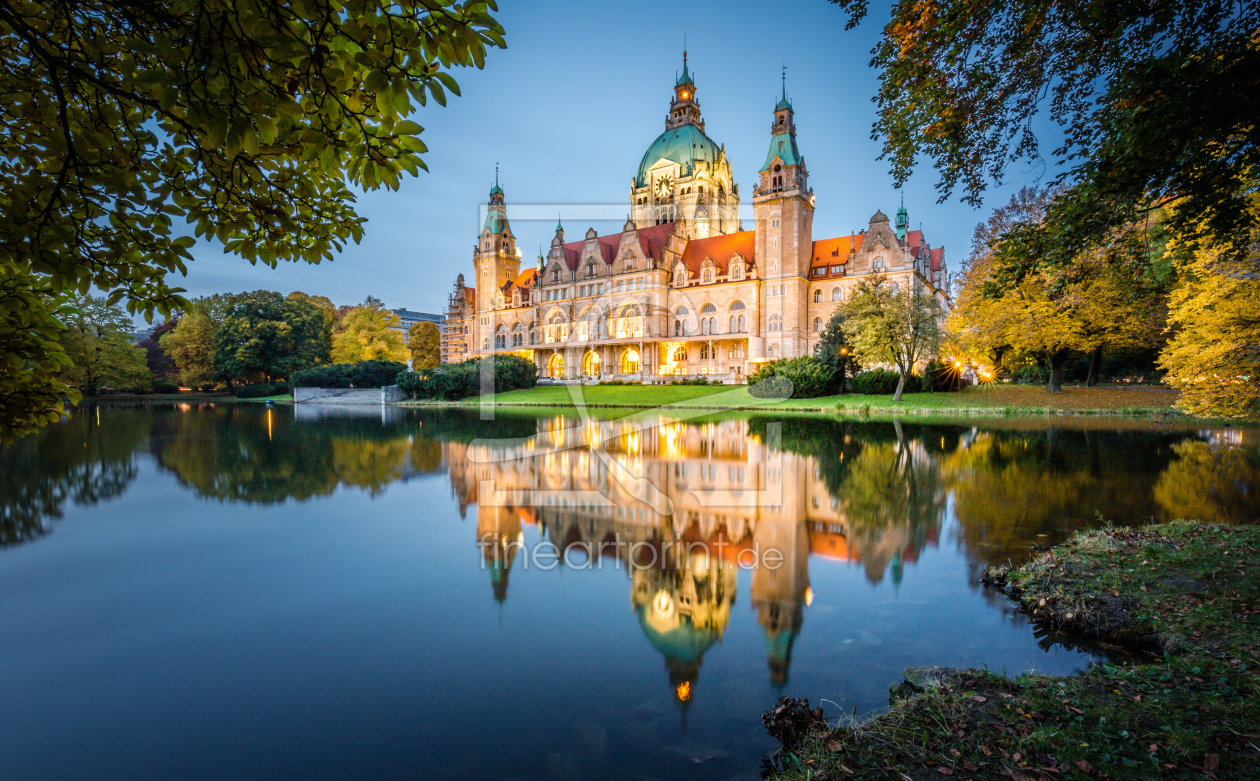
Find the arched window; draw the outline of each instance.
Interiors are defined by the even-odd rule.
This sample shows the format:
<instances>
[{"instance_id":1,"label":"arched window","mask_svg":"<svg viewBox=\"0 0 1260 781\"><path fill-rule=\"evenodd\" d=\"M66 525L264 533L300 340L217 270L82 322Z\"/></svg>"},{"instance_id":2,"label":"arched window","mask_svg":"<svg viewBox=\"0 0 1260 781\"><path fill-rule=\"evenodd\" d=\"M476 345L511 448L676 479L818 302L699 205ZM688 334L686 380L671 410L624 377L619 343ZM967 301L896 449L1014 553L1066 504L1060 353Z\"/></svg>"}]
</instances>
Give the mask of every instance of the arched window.
<instances>
[{"instance_id":1,"label":"arched window","mask_svg":"<svg viewBox=\"0 0 1260 781\"><path fill-rule=\"evenodd\" d=\"M506 344L507 336L505 327L501 324L496 328L495 339L495 345L496 349L502 349L506 348Z\"/></svg>"},{"instance_id":2,"label":"arched window","mask_svg":"<svg viewBox=\"0 0 1260 781\"><path fill-rule=\"evenodd\" d=\"M595 275L595 266L593 262L588 262L586 269L586 276L591 277Z\"/></svg>"},{"instance_id":3,"label":"arched window","mask_svg":"<svg viewBox=\"0 0 1260 781\"><path fill-rule=\"evenodd\" d=\"M768 330L771 332L777 332L782 331L782 316L778 314L773 314L769 319L769 325Z\"/></svg>"},{"instance_id":4,"label":"arched window","mask_svg":"<svg viewBox=\"0 0 1260 781\"><path fill-rule=\"evenodd\" d=\"M716 317L709 317L709 330L710 334L716 333Z\"/></svg>"},{"instance_id":5,"label":"arched window","mask_svg":"<svg viewBox=\"0 0 1260 781\"><path fill-rule=\"evenodd\" d=\"M831 292L831 300L834 302L839 302L841 299L841 289L838 287L834 287Z\"/></svg>"},{"instance_id":6,"label":"arched window","mask_svg":"<svg viewBox=\"0 0 1260 781\"><path fill-rule=\"evenodd\" d=\"M733 333L737 331L736 320L736 316L731 314L729 322L729 332Z\"/></svg>"},{"instance_id":7,"label":"arched window","mask_svg":"<svg viewBox=\"0 0 1260 781\"><path fill-rule=\"evenodd\" d=\"M709 360L709 348L707 344L706 345L702 345L700 355L701 360Z\"/></svg>"},{"instance_id":8,"label":"arched window","mask_svg":"<svg viewBox=\"0 0 1260 781\"><path fill-rule=\"evenodd\" d=\"M813 303L821 303L821 295L822 291L819 289L814 290Z\"/></svg>"},{"instance_id":9,"label":"arched window","mask_svg":"<svg viewBox=\"0 0 1260 781\"><path fill-rule=\"evenodd\" d=\"M730 271L730 279L737 281L743 279L743 264L737 261L731 262Z\"/></svg>"},{"instance_id":10,"label":"arched window","mask_svg":"<svg viewBox=\"0 0 1260 781\"><path fill-rule=\"evenodd\" d=\"M513 326L512 333L512 346L516 347L523 346L523 330L519 322Z\"/></svg>"},{"instance_id":11,"label":"arched window","mask_svg":"<svg viewBox=\"0 0 1260 781\"><path fill-rule=\"evenodd\" d=\"M883 270L885 267L885 262L883 257L876 257L872 263L872 268L876 270Z\"/></svg>"},{"instance_id":12,"label":"arched window","mask_svg":"<svg viewBox=\"0 0 1260 781\"><path fill-rule=\"evenodd\" d=\"M779 355L779 346L777 343L770 345L768 352L768 357L773 358L777 358Z\"/></svg>"},{"instance_id":13,"label":"arched window","mask_svg":"<svg viewBox=\"0 0 1260 781\"><path fill-rule=\"evenodd\" d=\"M681 320L674 320L674 336L682 336L682 324Z\"/></svg>"},{"instance_id":14,"label":"arched window","mask_svg":"<svg viewBox=\"0 0 1260 781\"><path fill-rule=\"evenodd\" d=\"M716 307L711 303L707 303L702 306L700 313L705 314L716 312Z\"/></svg>"},{"instance_id":15,"label":"arched window","mask_svg":"<svg viewBox=\"0 0 1260 781\"><path fill-rule=\"evenodd\" d=\"M713 271L712 267L705 267L702 272L702 284L708 284L712 283L714 278Z\"/></svg>"},{"instance_id":16,"label":"arched window","mask_svg":"<svg viewBox=\"0 0 1260 781\"><path fill-rule=\"evenodd\" d=\"M738 318L738 332L742 333L746 331L745 320L745 316L741 314Z\"/></svg>"},{"instance_id":17,"label":"arched window","mask_svg":"<svg viewBox=\"0 0 1260 781\"><path fill-rule=\"evenodd\" d=\"M729 357L733 359L742 359L744 356L744 348L742 344L738 344L731 347L729 351Z\"/></svg>"},{"instance_id":18,"label":"arched window","mask_svg":"<svg viewBox=\"0 0 1260 781\"><path fill-rule=\"evenodd\" d=\"M821 332L823 325L821 317L815 317L813 321L813 328L814 332Z\"/></svg>"},{"instance_id":19,"label":"arched window","mask_svg":"<svg viewBox=\"0 0 1260 781\"><path fill-rule=\"evenodd\" d=\"M688 353L687 348L685 346L674 349L673 360L676 362L683 362L688 360Z\"/></svg>"},{"instance_id":20,"label":"arched window","mask_svg":"<svg viewBox=\"0 0 1260 781\"><path fill-rule=\"evenodd\" d=\"M701 335L705 335L709 333L708 326L708 318L700 318L700 331Z\"/></svg>"},{"instance_id":21,"label":"arched window","mask_svg":"<svg viewBox=\"0 0 1260 781\"><path fill-rule=\"evenodd\" d=\"M481 345L481 350L485 350L489 349L489 338L483 337Z\"/></svg>"},{"instance_id":22,"label":"arched window","mask_svg":"<svg viewBox=\"0 0 1260 781\"><path fill-rule=\"evenodd\" d=\"M551 278L553 282L558 281L560 276L560 269L558 265L552 266Z\"/></svg>"}]
</instances>

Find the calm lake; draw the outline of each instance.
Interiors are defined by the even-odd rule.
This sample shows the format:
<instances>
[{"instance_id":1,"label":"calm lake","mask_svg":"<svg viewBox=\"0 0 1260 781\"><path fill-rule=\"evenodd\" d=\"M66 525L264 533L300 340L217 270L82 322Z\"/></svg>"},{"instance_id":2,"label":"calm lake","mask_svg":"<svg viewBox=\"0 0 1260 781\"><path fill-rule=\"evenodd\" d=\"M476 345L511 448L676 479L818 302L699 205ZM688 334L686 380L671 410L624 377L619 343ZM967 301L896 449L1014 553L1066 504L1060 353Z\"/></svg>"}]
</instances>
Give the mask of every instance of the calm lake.
<instances>
[{"instance_id":1,"label":"calm lake","mask_svg":"<svg viewBox=\"0 0 1260 781\"><path fill-rule=\"evenodd\" d=\"M0 772L4 779L708 779L757 778L760 756L774 749L758 718L781 694L825 701L830 714L875 711L906 665L982 666L999 671L1069 673L1091 665L1092 651L1037 634L1009 604L976 584L986 565L1016 562L1082 528L1177 518L1249 522L1260 516L1260 437L1254 429L1193 429L1084 419L987 421L955 426L744 415L678 420L653 413L612 420L504 413L482 422L475 411L187 405L90 409L0 452Z\"/></svg>"}]
</instances>

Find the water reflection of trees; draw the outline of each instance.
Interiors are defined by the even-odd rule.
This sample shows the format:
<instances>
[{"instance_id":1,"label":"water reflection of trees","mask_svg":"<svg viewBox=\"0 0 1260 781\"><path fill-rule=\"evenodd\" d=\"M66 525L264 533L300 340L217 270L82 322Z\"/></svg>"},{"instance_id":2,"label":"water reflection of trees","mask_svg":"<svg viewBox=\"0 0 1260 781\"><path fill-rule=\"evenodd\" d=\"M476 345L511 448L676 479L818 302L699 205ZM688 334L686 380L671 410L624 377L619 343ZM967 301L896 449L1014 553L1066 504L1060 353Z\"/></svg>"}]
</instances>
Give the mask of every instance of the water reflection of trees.
<instances>
[{"instance_id":1,"label":"water reflection of trees","mask_svg":"<svg viewBox=\"0 0 1260 781\"><path fill-rule=\"evenodd\" d=\"M0 548L39 538L50 531L49 521L62 515L67 502L80 506L89 506L118 497L137 476L136 455L148 438L152 419L152 411L140 409L112 409L105 412L103 426L96 411L78 414L0 449Z\"/></svg>"}]
</instances>

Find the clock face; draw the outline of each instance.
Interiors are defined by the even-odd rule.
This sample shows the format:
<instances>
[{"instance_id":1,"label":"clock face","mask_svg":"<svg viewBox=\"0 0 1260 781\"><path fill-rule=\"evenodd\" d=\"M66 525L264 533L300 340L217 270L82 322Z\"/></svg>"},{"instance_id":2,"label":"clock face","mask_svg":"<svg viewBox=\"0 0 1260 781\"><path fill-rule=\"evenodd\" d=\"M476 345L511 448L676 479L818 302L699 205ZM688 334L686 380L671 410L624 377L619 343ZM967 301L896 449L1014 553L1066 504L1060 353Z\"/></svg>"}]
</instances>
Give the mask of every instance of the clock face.
<instances>
[{"instance_id":1,"label":"clock face","mask_svg":"<svg viewBox=\"0 0 1260 781\"><path fill-rule=\"evenodd\" d=\"M656 194L658 198L664 198L671 194L672 194L672 179L668 175L657 180L656 185Z\"/></svg>"}]
</instances>

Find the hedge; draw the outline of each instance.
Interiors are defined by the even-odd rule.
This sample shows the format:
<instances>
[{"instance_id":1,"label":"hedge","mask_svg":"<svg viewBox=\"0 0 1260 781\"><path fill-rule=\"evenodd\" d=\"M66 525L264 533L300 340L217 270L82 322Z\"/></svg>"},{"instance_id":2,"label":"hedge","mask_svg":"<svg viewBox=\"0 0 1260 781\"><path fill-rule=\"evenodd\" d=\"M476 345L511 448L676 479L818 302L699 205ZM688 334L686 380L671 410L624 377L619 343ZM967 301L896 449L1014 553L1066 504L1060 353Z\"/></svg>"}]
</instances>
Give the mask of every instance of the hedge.
<instances>
[{"instance_id":1,"label":"hedge","mask_svg":"<svg viewBox=\"0 0 1260 781\"><path fill-rule=\"evenodd\" d=\"M169 394L178 393L180 389L178 383L168 380L155 380L153 384L153 389L154 393L165 394Z\"/></svg>"},{"instance_id":2,"label":"hedge","mask_svg":"<svg viewBox=\"0 0 1260 781\"><path fill-rule=\"evenodd\" d=\"M286 383L280 382L274 383L262 382L258 383L238 386L235 393L236 398L256 398L287 394L291 391L289 387Z\"/></svg>"},{"instance_id":3,"label":"hedge","mask_svg":"<svg viewBox=\"0 0 1260 781\"><path fill-rule=\"evenodd\" d=\"M407 370L405 363L395 361L372 360L355 363L335 364L313 367L295 372L290 379L290 386L295 387L342 388L377 388L394 384L399 374Z\"/></svg>"},{"instance_id":4,"label":"hedge","mask_svg":"<svg viewBox=\"0 0 1260 781\"><path fill-rule=\"evenodd\" d=\"M895 393L900 377L898 372L885 369L874 369L861 372L854 376L850 382L850 387L854 393L866 395L890 395ZM920 376L911 374L906 379L906 383L903 392L908 393L921 392L923 385L923 380Z\"/></svg>"},{"instance_id":5,"label":"hedge","mask_svg":"<svg viewBox=\"0 0 1260 781\"><path fill-rule=\"evenodd\" d=\"M480 395L481 373L481 359L471 359L460 363L443 365L415 372L403 370L396 377L396 383L401 391L414 399L429 399L454 400ZM494 356L496 393L535 387L538 377L537 368L534 363L515 355Z\"/></svg>"},{"instance_id":6,"label":"hedge","mask_svg":"<svg viewBox=\"0 0 1260 781\"><path fill-rule=\"evenodd\" d=\"M765 364L749 377L749 392L756 398L786 397L789 392L792 398L812 398L834 394L839 391L839 372L811 356L801 356L795 358L778 360Z\"/></svg>"}]
</instances>

